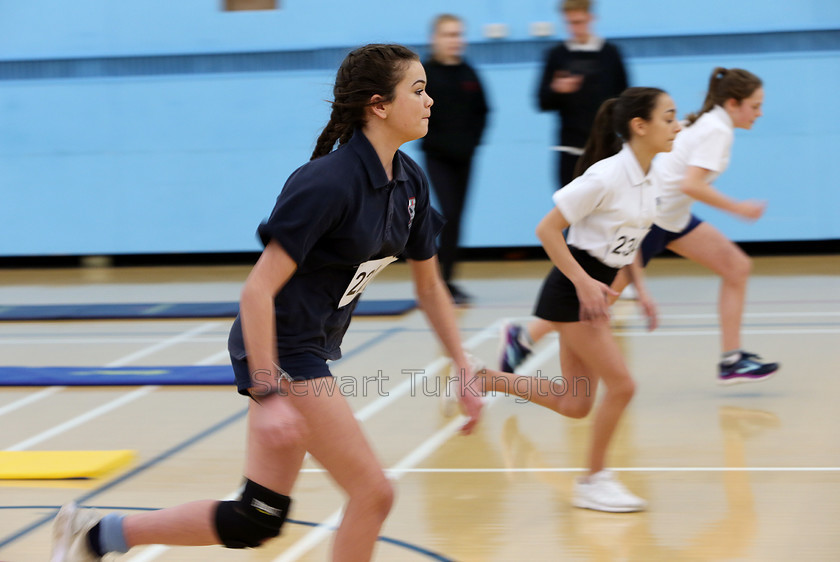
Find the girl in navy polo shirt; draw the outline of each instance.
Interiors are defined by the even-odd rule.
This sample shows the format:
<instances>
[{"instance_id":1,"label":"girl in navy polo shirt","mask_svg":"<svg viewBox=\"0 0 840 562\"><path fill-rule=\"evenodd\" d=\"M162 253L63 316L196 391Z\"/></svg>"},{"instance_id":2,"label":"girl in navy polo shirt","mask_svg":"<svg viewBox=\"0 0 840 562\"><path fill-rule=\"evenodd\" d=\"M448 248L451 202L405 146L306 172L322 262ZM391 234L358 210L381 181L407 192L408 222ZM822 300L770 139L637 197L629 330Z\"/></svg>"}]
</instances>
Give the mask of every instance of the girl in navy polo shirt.
<instances>
[{"instance_id":1,"label":"girl in navy polo shirt","mask_svg":"<svg viewBox=\"0 0 840 562\"><path fill-rule=\"evenodd\" d=\"M391 507L394 492L345 398L338 393L318 392L317 378L331 376L325 361L340 357L340 344L361 291L373 276L401 253L409 259L419 304L458 369L469 369L457 329L452 300L439 274L434 241L442 222L429 204L429 187L420 167L398 149L402 144L426 135L432 100L425 91L426 75L416 54L399 45L368 45L348 54L337 73L330 120L319 138L311 161L291 174L269 219L258 228L265 249L244 284L239 315L230 331L229 348L239 391L250 396L245 481L240 498L234 501L205 500L157 511L126 516L110 514L100 520L92 511L66 504L55 518L53 561L99 560L107 552L127 552L131 547L146 544L191 545L222 544L230 548L256 547L278 535L289 510L291 491L307 451L328 471L349 497L334 543L333 560L369 560L381 526ZM463 430L468 433L478 420L482 401L464 379L460 394L461 404L470 418Z\"/></svg>"}]
</instances>

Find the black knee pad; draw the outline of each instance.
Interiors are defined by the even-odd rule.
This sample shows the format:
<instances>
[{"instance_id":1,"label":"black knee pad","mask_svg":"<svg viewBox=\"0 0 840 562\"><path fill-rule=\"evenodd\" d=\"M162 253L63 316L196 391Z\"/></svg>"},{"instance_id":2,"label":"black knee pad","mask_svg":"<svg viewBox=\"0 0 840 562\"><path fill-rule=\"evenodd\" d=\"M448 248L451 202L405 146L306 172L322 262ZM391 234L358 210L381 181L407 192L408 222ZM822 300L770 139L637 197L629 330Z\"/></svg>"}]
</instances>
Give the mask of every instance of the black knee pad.
<instances>
[{"instance_id":1,"label":"black knee pad","mask_svg":"<svg viewBox=\"0 0 840 562\"><path fill-rule=\"evenodd\" d=\"M240 499L233 501L223 501L219 503L215 517L216 531L224 547L237 549L258 547L265 541L278 535L287 516L291 500L288 496L276 493L247 479Z\"/></svg>"}]
</instances>

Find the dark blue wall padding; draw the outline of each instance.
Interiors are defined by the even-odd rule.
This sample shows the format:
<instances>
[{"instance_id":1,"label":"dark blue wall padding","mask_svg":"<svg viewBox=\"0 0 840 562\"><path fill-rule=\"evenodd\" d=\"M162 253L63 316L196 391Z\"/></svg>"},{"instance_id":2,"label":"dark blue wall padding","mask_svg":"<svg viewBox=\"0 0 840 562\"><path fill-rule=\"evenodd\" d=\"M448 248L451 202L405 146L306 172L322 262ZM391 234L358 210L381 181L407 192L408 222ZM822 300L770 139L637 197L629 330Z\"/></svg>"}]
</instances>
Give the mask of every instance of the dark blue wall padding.
<instances>
[{"instance_id":1,"label":"dark blue wall padding","mask_svg":"<svg viewBox=\"0 0 840 562\"><path fill-rule=\"evenodd\" d=\"M127 385L135 386L150 385L234 385L234 375L230 365L214 365L212 366L168 366L108 368L104 367L30 367L14 366L0 367L0 386L104 386Z\"/></svg>"},{"instance_id":2,"label":"dark blue wall padding","mask_svg":"<svg viewBox=\"0 0 840 562\"><path fill-rule=\"evenodd\" d=\"M0 305L0 321L61 320L102 319L146 319L234 317L238 312L238 302L196 302L194 303L146 303L124 304L71 304L49 305ZM417 305L413 299L391 299L387 300L361 300L353 313L356 316L399 315L411 310Z\"/></svg>"}]
</instances>

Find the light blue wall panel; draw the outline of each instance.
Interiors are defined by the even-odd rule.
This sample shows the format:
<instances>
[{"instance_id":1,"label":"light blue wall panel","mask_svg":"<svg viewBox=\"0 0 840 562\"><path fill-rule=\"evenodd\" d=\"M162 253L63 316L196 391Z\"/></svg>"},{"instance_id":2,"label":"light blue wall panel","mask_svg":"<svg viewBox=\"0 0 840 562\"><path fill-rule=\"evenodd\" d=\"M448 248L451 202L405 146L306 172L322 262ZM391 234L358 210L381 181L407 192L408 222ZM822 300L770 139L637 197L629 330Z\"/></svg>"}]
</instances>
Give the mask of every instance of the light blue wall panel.
<instances>
[{"instance_id":1,"label":"light blue wall panel","mask_svg":"<svg viewBox=\"0 0 840 562\"><path fill-rule=\"evenodd\" d=\"M237 251L258 249L254 233L258 222L268 213L288 174L309 158L316 137L327 120L330 76L322 73L286 73L282 76L216 77L56 83L35 82L14 84L5 97L13 108L6 128L11 134L0 143L0 180L4 193L4 203L0 208L0 255L29 255Z\"/></svg>"},{"instance_id":2,"label":"light blue wall panel","mask_svg":"<svg viewBox=\"0 0 840 562\"><path fill-rule=\"evenodd\" d=\"M110 55L138 55L298 49L352 45L384 40L419 45L426 40L428 23L437 13L455 11L466 18L470 40L479 40L485 24L500 23L508 25L511 40L528 39L530 23L541 21L559 22L556 0L482 0L402 2L327 0L277 0L283 7L276 11L222 12L222 0L76 0L70 3L53 0L6 1L0 5L0 59L84 57ZM770 2L755 0L683 0L674 3L657 0L601 0L598 4L599 28L606 36L621 37L815 29L837 29L840 24L840 3L835 0L777 0Z\"/></svg>"},{"instance_id":3,"label":"light blue wall panel","mask_svg":"<svg viewBox=\"0 0 840 562\"><path fill-rule=\"evenodd\" d=\"M81 0L71 3L34 0L0 4L0 256L244 251L257 250L254 228L268 213L286 177L309 157L314 141L326 121L334 69L348 46L375 40L422 44L432 14L452 8L451 3L349 3L332 0L286 1L277 12L223 13L216 0L140 1ZM662 2L602 0L600 26L606 35L623 37L633 85L659 85L673 94L682 115L700 106L710 70L716 65L745 67L762 76L767 87L765 114L752 131L738 131L731 167L718 181L719 188L735 197L767 199L767 216L752 225L699 206L696 210L739 241L840 239L838 165L840 109L831 96L840 89L840 41L840 2L826 0L762 3L748 1L736 12L721 0L668 4L667 13L660 13ZM550 208L554 166L554 115L537 112L534 95L542 50L551 43L529 41L528 23L556 19L555 1L472 1L458 3L459 12L467 17L474 45L470 52L485 82L493 111L485 141L477 156L464 233L464 245L477 247L537 245L534 226ZM500 42L481 42L480 30L483 23L509 23L512 37ZM422 163L416 144L405 148ZM797 32L744 35L742 31Z\"/></svg>"}]
</instances>

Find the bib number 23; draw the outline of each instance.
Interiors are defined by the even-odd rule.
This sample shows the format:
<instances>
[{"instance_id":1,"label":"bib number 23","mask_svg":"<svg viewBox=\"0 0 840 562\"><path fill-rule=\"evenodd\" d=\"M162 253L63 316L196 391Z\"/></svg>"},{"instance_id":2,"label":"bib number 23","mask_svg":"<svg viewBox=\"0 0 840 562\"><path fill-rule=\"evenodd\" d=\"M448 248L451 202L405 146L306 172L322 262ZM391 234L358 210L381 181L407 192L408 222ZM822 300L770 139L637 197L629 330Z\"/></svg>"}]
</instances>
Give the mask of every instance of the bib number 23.
<instances>
[{"instance_id":1,"label":"bib number 23","mask_svg":"<svg viewBox=\"0 0 840 562\"><path fill-rule=\"evenodd\" d=\"M342 308L351 302L362 293L371 280L382 270L389 264L398 259L393 256L375 260L370 260L359 265L350 283L339 301L338 308Z\"/></svg>"},{"instance_id":2,"label":"bib number 23","mask_svg":"<svg viewBox=\"0 0 840 562\"><path fill-rule=\"evenodd\" d=\"M614 247L610 253L622 256L627 256L632 255L635 251L637 243L637 238L629 238L626 236L619 236Z\"/></svg>"},{"instance_id":3,"label":"bib number 23","mask_svg":"<svg viewBox=\"0 0 840 562\"><path fill-rule=\"evenodd\" d=\"M635 254L648 229L643 229L631 227L623 227L618 230L610 246L604 262L611 267L622 267L632 262Z\"/></svg>"}]
</instances>

